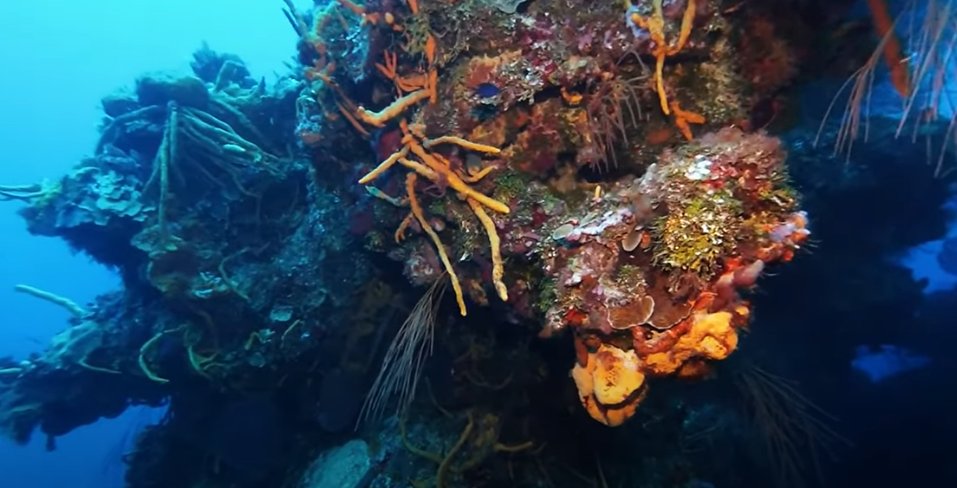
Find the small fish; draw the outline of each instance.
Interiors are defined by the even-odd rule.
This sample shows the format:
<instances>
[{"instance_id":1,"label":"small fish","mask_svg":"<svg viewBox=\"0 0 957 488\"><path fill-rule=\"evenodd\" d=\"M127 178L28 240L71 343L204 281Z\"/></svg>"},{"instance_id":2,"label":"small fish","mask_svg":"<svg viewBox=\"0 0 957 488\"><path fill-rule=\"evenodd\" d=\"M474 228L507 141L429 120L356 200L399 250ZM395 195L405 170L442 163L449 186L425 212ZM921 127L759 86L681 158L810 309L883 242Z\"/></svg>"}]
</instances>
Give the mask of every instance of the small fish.
<instances>
[{"instance_id":1,"label":"small fish","mask_svg":"<svg viewBox=\"0 0 957 488\"><path fill-rule=\"evenodd\" d=\"M475 88L475 92L479 97L484 98L491 98L498 95L501 91L499 87L494 84L485 82L480 84Z\"/></svg>"}]
</instances>

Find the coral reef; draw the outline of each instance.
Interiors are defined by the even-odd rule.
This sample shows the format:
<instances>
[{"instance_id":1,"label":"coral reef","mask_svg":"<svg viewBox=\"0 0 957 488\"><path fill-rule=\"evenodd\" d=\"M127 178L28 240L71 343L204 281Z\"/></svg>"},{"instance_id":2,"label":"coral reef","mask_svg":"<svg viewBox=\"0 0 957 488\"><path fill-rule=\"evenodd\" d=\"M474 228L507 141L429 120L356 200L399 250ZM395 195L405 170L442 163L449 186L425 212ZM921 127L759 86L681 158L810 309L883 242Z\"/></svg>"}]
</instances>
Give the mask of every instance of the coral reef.
<instances>
[{"instance_id":1,"label":"coral reef","mask_svg":"<svg viewBox=\"0 0 957 488\"><path fill-rule=\"evenodd\" d=\"M738 299L735 288L753 286L766 263L789 260L807 236L806 217L798 211L795 194L787 186L781 150L773 139L730 128L695 140L689 145L648 151L648 159L629 158L630 170L644 175L632 182L604 178L592 199L576 195L588 189L568 176L598 162L625 159L619 146L645 128L640 106L652 89L661 109L684 139L693 139L689 124L704 124L705 118L681 108L680 98L708 97L702 90L668 94L664 61L688 49L707 53L707 47L693 40L694 25L715 22L716 11L690 2L666 13L660 0L648 6L631 5L625 13L626 26L603 23L604 8L572 19L581 23L576 30L557 25L551 19L564 18L569 5L559 2L535 2L516 20L511 8L475 9L493 20L483 27L485 42L460 41L472 47L468 56L450 56L435 35L426 31L421 49L385 50L380 64L372 50L365 64L373 64L384 82L392 83L398 96L376 112L364 107L377 105L347 87L354 81L323 65L312 90L327 90L359 137L377 132L380 163L359 180L360 185L375 181L381 186L370 192L393 206L412 208L399 222L394 238L404 249L389 253L404 260L412 282L430 282L441 267L450 277L461 314L466 315L466 297L479 304L489 303L482 276L490 276L498 297L506 304L512 295L503 256L517 268L539 268L539 280L554 284L546 290L518 290L540 303L542 291L554 294L555 303L546 312L547 334L569 326L603 333L603 339L580 332L578 367L590 372L575 375L587 410L600 421L618 426L625 418L609 421L590 398L596 360L584 357L614 346L616 329L640 352L640 376L701 373L703 359L724 359L736 346L735 328L747 323L748 305ZM400 38L417 45L403 27L425 16L430 23L460 14L465 7L446 9L431 5L413 11L373 2L349 10L365 19L370 45L394 45ZM459 195L459 200L425 200L417 194L420 176L430 181L437 197L450 188ZM405 197L392 197L386 189L404 186L389 169L401 165L410 171L404 179ZM509 190L508 179L545 184L532 191ZM635 403L644 383L640 380L625 398L615 404ZM607 46L594 50L595 29L603 29ZM654 75L645 74L642 56L656 59ZM488 235L489 252L478 250L480 227ZM437 252L422 246L410 231L426 235ZM609 376L619 373L621 356L609 353L619 359L604 368ZM316 53L337 59L336 54L319 48ZM453 263L449 256L464 256L468 262ZM671 44L664 37L673 28L677 32ZM325 139L303 141L321 148ZM630 79L629 71L650 85ZM378 18L394 19L381 27ZM557 33L543 42L546 31ZM555 201L544 210L540 202Z\"/></svg>"},{"instance_id":2,"label":"coral reef","mask_svg":"<svg viewBox=\"0 0 957 488\"><path fill-rule=\"evenodd\" d=\"M253 79L239 58L202 48L194 57L191 74L150 74L104 99L101 138L92 155L54 183L0 187L0 199L24 202L21 213L34 234L56 236L121 274L124 288L83 306L30 287L22 291L75 311L70 326L45 351L17 364L0 361L0 428L22 443L38 428L50 439L135 404L168 405L169 418L141 433L127 473L128 486L375 486L721 486L766 485L765 461L750 450L733 378L785 410L789 402L769 395L781 378L747 365L766 355L764 341L742 337L751 329L794 335L795 355L830 350L831 374L853 349L852 339L822 347L819 335L796 331L782 309L840 331L860 324L835 305L845 300L870 309L893 302L895 316L914 310L920 288L911 279L879 293L848 286L851 273L863 281L895 282L901 273L880 256L942 233L944 182L911 171L906 188L922 188L927 216L914 223L900 201L871 209L880 184L901 176L893 165L917 151L911 146L873 167L871 184L854 184L789 107L799 74L824 70L828 60L811 56L821 14L839 16L847 2L779 2L772 6L711 0L592 2L573 0L335 0L301 12L287 0L284 14L298 36L296 71L270 85ZM785 449L770 453L788 479L797 479L802 452ZM752 293L770 271L789 269L760 296ZM827 245L809 258L811 229ZM748 455L700 447L725 441ZM840 249L844 225L859 239ZM794 416L813 426L818 419L795 409ZM837 128L826 125L824 139L840 138ZM440 293L448 282L455 306Z\"/></svg>"}]
</instances>

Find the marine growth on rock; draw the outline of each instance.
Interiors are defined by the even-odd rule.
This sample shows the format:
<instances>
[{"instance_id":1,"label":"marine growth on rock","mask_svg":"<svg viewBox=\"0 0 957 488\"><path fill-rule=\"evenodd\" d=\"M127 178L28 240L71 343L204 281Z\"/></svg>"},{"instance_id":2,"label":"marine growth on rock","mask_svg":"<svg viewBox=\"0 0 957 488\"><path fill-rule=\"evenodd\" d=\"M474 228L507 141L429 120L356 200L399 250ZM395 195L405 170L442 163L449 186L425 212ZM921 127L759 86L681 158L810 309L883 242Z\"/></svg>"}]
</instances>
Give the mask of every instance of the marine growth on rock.
<instances>
[{"instance_id":1,"label":"marine growth on rock","mask_svg":"<svg viewBox=\"0 0 957 488\"><path fill-rule=\"evenodd\" d=\"M252 79L240 59L204 48L196 54L191 74L149 74L137 79L134 90L105 97L101 138L90 156L56 181L0 189L0 198L21 201L30 232L59 238L121 274L123 287L84 306L30 286L20 291L71 310L71 325L40 355L0 370L0 426L22 442L38 427L51 438L135 403L170 404L170 427L154 426L142 436L131 461L130 486L250 486L273 475L287 486L334 486L332 464L351 463L350 486L529 486L568 454L541 441L541 432L564 430L562 415L616 427L627 424L647 407L659 414L674 379L709 379L720 373L715 365L749 346L742 339L754 316L753 291L770 271L780 269L805 251L816 216L805 211L789 167L789 147L773 133L786 119L785 100L809 53L809 26L782 28L773 8L712 0L579 1L575 0L335 0L302 11L285 1L285 15L298 37L296 69L271 84ZM266 423L277 445L256 452L263 462L246 472L228 434L242 425L238 411ZM179 463L193 469L163 473L161 485L141 481ZM49 395L53 383L69 385L70 395ZM781 8L804 13L798 2L782 2ZM547 416L535 410L543 403L555 404ZM218 472L195 459L215 459ZM346 439L360 417L359 433Z\"/></svg>"}]
</instances>

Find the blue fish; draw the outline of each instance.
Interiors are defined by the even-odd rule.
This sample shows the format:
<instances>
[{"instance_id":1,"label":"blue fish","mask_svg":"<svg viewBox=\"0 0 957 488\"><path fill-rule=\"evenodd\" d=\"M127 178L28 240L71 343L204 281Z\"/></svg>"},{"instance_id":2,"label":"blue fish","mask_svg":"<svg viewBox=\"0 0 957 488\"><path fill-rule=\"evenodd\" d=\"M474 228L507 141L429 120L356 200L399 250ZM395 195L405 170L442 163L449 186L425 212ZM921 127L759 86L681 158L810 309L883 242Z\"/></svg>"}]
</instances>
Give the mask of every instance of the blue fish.
<instances>
[{"instance_id":1,"label":"blue fish","mask_svg":"<svg viewBox=\"0 0 957 488\"><path fill-rule=\"evenodd\" d=\"M490 98L498 95L501 91L499 87L491 83L485 83L480 84L476 87L475 92L479 97L486 98Z\"/></svg>"}]
</instances>

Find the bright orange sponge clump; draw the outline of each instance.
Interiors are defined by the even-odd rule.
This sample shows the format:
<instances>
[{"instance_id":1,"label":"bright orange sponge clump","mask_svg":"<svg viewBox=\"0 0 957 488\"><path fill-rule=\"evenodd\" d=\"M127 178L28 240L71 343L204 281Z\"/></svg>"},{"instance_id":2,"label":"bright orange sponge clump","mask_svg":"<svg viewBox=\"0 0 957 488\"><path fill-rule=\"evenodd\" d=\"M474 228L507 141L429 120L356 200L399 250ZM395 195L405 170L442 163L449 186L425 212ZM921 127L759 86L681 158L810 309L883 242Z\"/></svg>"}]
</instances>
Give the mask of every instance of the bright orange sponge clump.
<instances>
[{"instance_id":1,"label":"bright orange sponge clump","mask_svg":"<svg viewBox=\"0 0 957 488\"><path fill-rule=\"evenodd\" d=\"M640 362L634 350L626 351L613 346L602 344L595 353L588 353L585 364L577 364L572 371L572 375L578 389L581 401L590 416L608 426L619 426L633 415L645 394L645 376L640 370Z\"/></svg>"},{"instance_id":2,"label":"bright orange sponge clump","mask_svg":"<svg viewBox=\"0 0 957 488\"><path fill-rule=\"evenodd\" d=\"M581 402L590 416L603 424L614 427L622 424L633 416L647 392L646 377L671 375L676 373L680 376L697 376L708 368L701 361L726 359L737 347L738 337L732 322L733 314L727 311L710 313L700 313L685 319L691 322L690 328L670 347L664 350L640 356L635 349L622 349L614 345L603 343L589 349L585 342L579 341L579 358L571 373L579 393Z\"/></svg>"},{"instance_id":3,"label":"bright orange sponge clump","mask_svg":"<svg viewBox=\"0 0 957 488\"><path fill-rule=\"evenodd\" d=\"M644 358L643 369L650 374L659 375L665 375L673 373L679 369L684 363L693 358L700 358L714 360L725 360L737 346L738 339L737 334L731 323L732 313L725 311L695 316L690 331L681 337L673 347L666 351L653 353Z\"/></svg>"}]
</instances>

